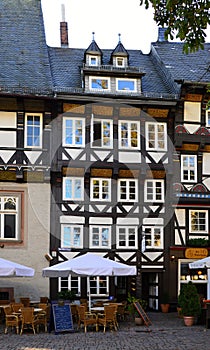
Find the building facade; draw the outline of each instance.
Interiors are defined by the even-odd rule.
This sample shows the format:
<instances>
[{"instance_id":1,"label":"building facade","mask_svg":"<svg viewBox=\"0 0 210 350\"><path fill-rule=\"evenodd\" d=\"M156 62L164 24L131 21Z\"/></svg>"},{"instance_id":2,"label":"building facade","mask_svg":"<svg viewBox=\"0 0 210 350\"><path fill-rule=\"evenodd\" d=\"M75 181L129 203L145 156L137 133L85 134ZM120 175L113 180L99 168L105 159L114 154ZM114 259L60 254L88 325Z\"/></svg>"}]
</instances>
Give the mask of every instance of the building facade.
<instances>
[{"instance_id":1,"label":"building facade","mask_svg":"<svg viewBox=\"0 0 210 350\"><path fill-rule=\"evenodd\" d=\"M78 298L87 296L86 278L52 279L48 290L48 280L41 278L41 270L48 264L46 257L52 265L90 251L105 257L137 267L137 276L127 278L91 276L90 284L92 297L106 297L112 294L120 300L126 299L128 291L147 300L150 308L158 310L162 294L168 293L171 304L176 303L180 287L190 279L198 285L199 292L205 296L207 281L205 271L197 271L191 276L187 264L200 256L208 255L209 225L208 213L209 191L209 112L206 108L209 98L207 88L210 78L208 57L210 45L206 43L203 52L186 55L182 52L183 44L169 42L164 39L164 30L160 28L157 42L151 44L151 52L146 55L139 50L126 50L119 35L116 48L101 50L93 35L92 40L86 49L76 49L69 47L66 23L61 22L61 48L48 47L45 42L41 3L30 0L32 7L24 18L28 26L28 33L33 39L28 48L28 40L23 41L22 52L19 42L13 45L23 54L16 57L16 65L6 59L2 75L6 68L6 78L2 79L0 123L1 127L1 178L2 202L19 200L13 193L23 191L22 200L26 207L20 206L19 231L14 229L14 219L9 218L10 235L3 227L1 240L3 257L12 259L14 252L18 261L35 267L38 281L34 294L48 292L51 298L56 298L58 290L71 289L76 291ZM206 247L189 247L192 242L206 245ZM33 59L25 54L26 48L34 55ZM24 11L24 5L16 15L17 19ZM41 36L33 36L32 26ZM19 30L16 35L27 35ZM9 11L16 11L14 4ZM35 22L30 22L32 14ZM31 210L26 210L31 202ZM24 219L29 223L23 226ZM26 79L28 73L31 79Z\"/></svg>"}]
</instances>

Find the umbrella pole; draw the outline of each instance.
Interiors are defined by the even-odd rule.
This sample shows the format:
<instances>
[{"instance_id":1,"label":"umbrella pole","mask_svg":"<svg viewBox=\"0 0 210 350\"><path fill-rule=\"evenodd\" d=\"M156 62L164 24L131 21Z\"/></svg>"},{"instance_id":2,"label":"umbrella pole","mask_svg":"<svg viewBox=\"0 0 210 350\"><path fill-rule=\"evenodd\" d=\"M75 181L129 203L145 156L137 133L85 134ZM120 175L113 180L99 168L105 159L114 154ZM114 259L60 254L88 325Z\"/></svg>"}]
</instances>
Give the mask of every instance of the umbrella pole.
<instances>
[{"instance_id":1,"label":"umbrella pole","mask_svg":"<svg viewBox=\"0 0 210 350\"><path fill-rule=\"evenodd\" d=\"M90 285L90 278L88 275L87 280L87 291L89 299L89 311L91 311L91 300Z\"/></svg>"}]
</instances>

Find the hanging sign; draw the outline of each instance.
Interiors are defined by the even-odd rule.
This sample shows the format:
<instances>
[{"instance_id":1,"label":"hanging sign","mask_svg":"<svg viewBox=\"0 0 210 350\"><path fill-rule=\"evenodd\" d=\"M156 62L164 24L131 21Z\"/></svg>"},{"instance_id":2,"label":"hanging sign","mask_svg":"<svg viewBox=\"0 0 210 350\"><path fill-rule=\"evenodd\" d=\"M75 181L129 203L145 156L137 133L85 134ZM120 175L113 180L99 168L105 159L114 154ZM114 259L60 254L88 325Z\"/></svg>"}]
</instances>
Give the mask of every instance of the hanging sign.
<instances>
[{"instance_id":1,"label":"hanging sign","mask_svg":"<svg viewBox=\"0 0 210 350\"><path fill-rule=\"evenodd\" d=\"M187 248L185 251L185 257L189 259L200 259L204 258L208 256L208 250L205 248Z\"/></svg>"}]
</instances>

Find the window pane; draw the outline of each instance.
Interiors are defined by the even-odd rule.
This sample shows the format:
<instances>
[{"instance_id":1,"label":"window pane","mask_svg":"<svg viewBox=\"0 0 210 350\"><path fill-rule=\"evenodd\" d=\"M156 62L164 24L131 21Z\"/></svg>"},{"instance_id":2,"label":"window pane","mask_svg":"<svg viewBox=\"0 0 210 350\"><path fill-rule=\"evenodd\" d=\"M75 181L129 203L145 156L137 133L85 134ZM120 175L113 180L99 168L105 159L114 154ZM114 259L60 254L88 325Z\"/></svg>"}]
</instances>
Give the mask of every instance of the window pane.
<instances>
[{"instance_id":1,"label":"window pane","mask_svg":"<svg viewBox=\"0 0 210 350\"><path fill-rule=\"evenodd\" d=\"M98 79L92 79L91 82L91 88L96 89L102 90L104 89L108 89L108 80L104 79L100 79L100 78Z\"/></svg>"},{"instance_id":2,"label":"window pane","mask_svg":"<svg viewBox=\"0 0 210 350\"><path fill-rule=\"evenodd\" d=\"M65 188L66 193L65 191L65 197L69 199L71 199L73 197L72 194L72 180L68 179L66 179L65 184L66 185Z\"/></svg>"},{"instance_id":3,"label":"window pane","mask_svg":"<svg viewBox=\"0 0 210 350\"><path fill-rule=\"evenodd\" d=\"M75 179L75 199L81 199L82 197L82 193L81 180L77 179L76 181Z\"/></svg>"},{"instance_id":4,"label":"window pane","mask_svg":"<svg viewBox=\"0 0 210 350\"><path fill-rule=\"evenodd\" d=\"M102 228L102 246L108 246L109 231L108 228Z\"/></svg>"},{"instance_id":5,"label":"window pane","mask_svg":"<svg viewBox=\"0 0 210 350\"><path fill-rule=\"evenodd\" d=\"M109 185L108 181L104 180L102 182L102 198L104 199L108 199L109 197Z\"/></svg>"},{"instance_id":6,"label":"window pane","mask_svg":"<svg viewBox=\"0 0 210 350\"><path fill-rule=\"evenodd\" d=\"M93 145L96 146L101 147L102 144L101 143L102 134L101 133L101 123L97 121L98 122L94 122L94 129L93 138L94 140Z\"/></svg>"},{"instance_id":7,"label":"window pane","mask_svg":"<svg viewBox=\"0 0 210 350\"><path fill-rule=\"evenodd\" d=\"M15 231L16 221L16 216L14 215L6 214L4 217L4 238L15 238L15 234L16 230Z\"/></svg>"},{"instance_id":8,"label":"window pane","mask_svg":"<svg viewBox=\"0 0 210 350\"><path fill-rule=\"evenodd\" d=\"M99 181L97 180L93 180L93 198L95 199L99 199Z\"/></svg>"},{"instance_id":9,"label":"window pane","mask_svg":"<svg viewBox=\"0 0 210 350\"><path fill-rule=\"evenodd\" d=\"M111 142L110 137L111 137L110 130L110 122L104 121L103 124L103 145L106 146L110 146L110 140Z\"/></svg>"},{"instance_id":10,"label":"window pane","mask_svg":"<svg viewBox=\"0 0 210 350\"><path fill-rule=\"evenodd\" d=\"M124 80L118 80L118 85L117 89L120 90L131 91L135 91L135 85L134 81Z\"/></svg>"},{"instance_id":11,"label":"window pane","mask_svg":"<svg viewBox=\"0 0 210 350\"><path fill-rule=\"evenodd\" d=\"M78 247L82 244L80 243L81 233L81 229L79 227L75 227L77 228L74 228L74 240L73 244L76 248L76 246Z\"/></svg>"},{"instance_id":12,"label":"window pane","mask_svg":"<svg viewBox=\"0 0 210 350\"><path fill-rule=\"evenodd\" d=\"M63 242L63 246L66 247L71 247L71 228L69 227L64 227Z\"/></svg>"}]
</instances>

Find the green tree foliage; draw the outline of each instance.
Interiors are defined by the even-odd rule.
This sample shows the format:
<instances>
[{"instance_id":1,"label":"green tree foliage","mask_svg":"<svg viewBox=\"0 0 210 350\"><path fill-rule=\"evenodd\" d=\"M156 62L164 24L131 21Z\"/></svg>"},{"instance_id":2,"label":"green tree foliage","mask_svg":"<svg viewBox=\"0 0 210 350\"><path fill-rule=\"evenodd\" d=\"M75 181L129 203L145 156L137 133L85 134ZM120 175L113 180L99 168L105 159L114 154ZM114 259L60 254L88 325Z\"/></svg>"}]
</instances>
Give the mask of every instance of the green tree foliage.
<instances>
[{"instance_id":1,"label":"green tree foliage","mask_svg":"<svg viewBox=\"0 0 210 350\"><path fill-rule=\"evenodd\" d=\"M154 9L154 19L157 24L162 27L166 27L165 37L168 38L168 35L172 41L175 38L179 39L184 42L183 49L184 53L194 52L200 49L204 49L205 37L206 37L205 30L207 29L207 25L210 24L210 0L140 0L140 5L144 5L146 9L149 7L150 3Z\"/></svg>"}]
</instances>

